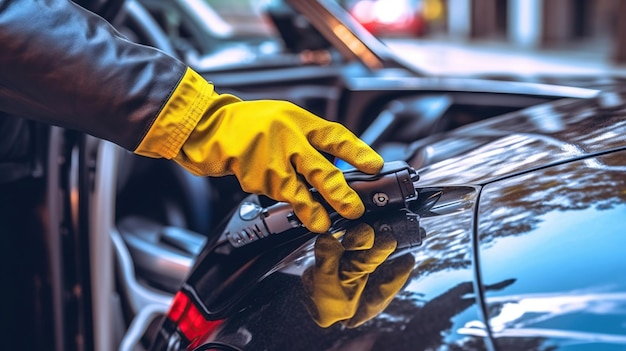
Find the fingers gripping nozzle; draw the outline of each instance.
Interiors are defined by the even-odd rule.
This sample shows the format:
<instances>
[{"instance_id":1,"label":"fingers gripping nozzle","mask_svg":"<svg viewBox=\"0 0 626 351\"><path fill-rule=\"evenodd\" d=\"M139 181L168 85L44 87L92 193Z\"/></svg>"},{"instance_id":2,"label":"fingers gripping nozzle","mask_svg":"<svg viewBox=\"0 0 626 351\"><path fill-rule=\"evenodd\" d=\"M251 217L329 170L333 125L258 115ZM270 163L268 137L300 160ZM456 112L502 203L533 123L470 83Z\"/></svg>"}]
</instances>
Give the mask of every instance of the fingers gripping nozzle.
<instances>
[{"instance_id":1,"label":"fingers gripping nozzle","mask_svg":"<svg viewBox=\"0 0 626 351\"><path fill-rule=\"evenodd\" d=\"M371 175L355 170L344 171L344 176L348 184L356 191L363 203L367 212L379 211L393 208L406 207L408 202L417 199L417 192L413 184L420 178L415 170L403 161L386 162L383 168L378 174ZM225 229L224 234L234 247L240 247L260 239L295 228L301 227L302 223L295 215L290 205L284 202L280 202L265 208L261 206L256 196L250 196L240 204L237 215L232 217ZM325 203L334 227L342 218ZM317 189L309 189L320 202L325 202L317 193Z\"/></svg>"}]
</instances>

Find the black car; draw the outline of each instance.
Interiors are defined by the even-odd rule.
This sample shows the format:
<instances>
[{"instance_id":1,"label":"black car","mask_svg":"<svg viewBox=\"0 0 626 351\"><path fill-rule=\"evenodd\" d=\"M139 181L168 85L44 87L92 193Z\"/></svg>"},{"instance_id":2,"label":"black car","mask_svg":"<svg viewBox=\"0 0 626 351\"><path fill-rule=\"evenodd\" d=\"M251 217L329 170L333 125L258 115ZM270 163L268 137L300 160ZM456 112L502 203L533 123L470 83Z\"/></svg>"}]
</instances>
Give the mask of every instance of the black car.
<instances>
[{"instance_id":1,"label":"black car","mask_svg":"<svg viewBox=\"0 0 626 351\"><path fill-rule=\"evenodd\" d=\"M407 146L412 150L407 162L416 169L420 179L415 182L418 198L397 209L370 213L344 230L346 241L353 227L367 224L382 241L391 233L398 247L377 267L359 275L356 260L364 267L367 255L359 258L347 247L329 265L328 243L318 248L321 236L288 231L278 234L272 243L259 243L269 237L249 243L257 247L223 250L230 243L209 245L181 291L191 299L186 317L199 313L206 318L203 330L194 332L185 327L189 320L171 311L179 334L196 337L182 340L202 350L623 350L626 345L626 280L622 277L626 264L623 254L626 205L626 94L606 92L593 99L564 99L470 125ZM220 276L227 271L230 279Z\"/></svg>"},{"instance_id":2,"label":"black car","mask_svg":"<svg viewBox=\"0 0 626 351\"><path fill-rule=\"evenodd\" d=\"M5 201L5 208L22 211L22 231L29 232L4 248L21 269L10 269L19 289L23 289L24 321L33 314L40 323L28 331L26 345L64 350L131 350L163 347L205 350L367 350L371 349L608 350L625 349L624 285L620 260L624 189L623 95L606 80L577 81L576 86L499 80L427 76L403 62L332 1L274 1L265 18L276 28L276 38L238 38L254 59L232 64L202 64L230 49L223 39L210 37L199 22L191 0L125 1L112 21L132 39L158 47L187 61L221 89L245 98L284 98L349 127L401 170L415 170L415 196L397 207L369 213L357 222L337 220L334 235L316 236L298 227L242 246L222 240L225 230L244 209L280 206L268 199L247 197L234 178L195 178L169 161L140 158L116 146L73 131L37 126L42 138L33 163L39 172L22 190L26 202L15 206ZM355 263L334 257L336 276L319 274L321 239L336 248L362 235L383 248L377 255L363 254L370 272L356 274ZM319 282L333 283L347 302L320 293ZM333 317L337 307L351 307ZM278 44L280 51L262 51ZM338 289L347 283L352 290Z\"/></svg>"}]
</instances>

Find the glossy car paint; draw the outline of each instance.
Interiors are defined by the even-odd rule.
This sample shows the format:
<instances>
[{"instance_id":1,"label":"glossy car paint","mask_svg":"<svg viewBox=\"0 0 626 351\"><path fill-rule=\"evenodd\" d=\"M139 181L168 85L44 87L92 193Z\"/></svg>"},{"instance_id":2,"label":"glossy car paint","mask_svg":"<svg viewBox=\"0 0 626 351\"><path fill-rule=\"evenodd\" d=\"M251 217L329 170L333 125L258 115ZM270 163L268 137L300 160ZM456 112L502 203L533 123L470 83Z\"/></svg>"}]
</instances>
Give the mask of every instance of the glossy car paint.
<instances>
[{"instance_id":1,"label":"glossy car paint","mask_svg":"<svg viewBox=\"0 0 626 351\"><path fill-rule=\"evenodd\" d=\"M225 343L240 348L254 350L263 349L318 350L389 348L404 350L425 350L446 345L457 345L462 349L470 348L484 349L485 337L459 334L456 330L473 321L480 315L474 291L474 276L471 257L472 210L477 189L463 187L464 204L460 210L440 216L434 214L420 223L427 236L423 246L403 250L388 262L393 265L395 260L404 260L407 254L413 256L417 265L406 282L404 288L382 314L356 328L346 328L339 324L326 328L319 327L311 318L306 308L309 297L302 285L301 274L314 263L313 240L303 247L298 255L283 262L281 270L268 276L248 294L247 299L241 302L238 310L224 321L222 329L207 338L213 343ZM395 230L394 234L400 246L402 237L415 235L415 227L403 226L403 211L379 216L367 216L375 230L383 226L399 228L407 232ZM450 203L460 198L451 190Z\"/></svg>"},{"instance_id":2,"label":"glossy car paint","mask_svg":"<svg viewBox=\"0 0 626 351\"><path fill-rule=\"evenodd\" d=\"M351 329L337 324L327 329L316 326L305 309L306 296L299 275L314 262L311 242L282 263L279 270L264 278L240 305L240 310L224 319L223 328L208 337L204 346L223 344L242 349L343 350L395 349L420 350L432 349L473 350L616 350L625 348L626 296L623 224L626 213L626 123L625 95L606 93L590 100L564 99L465 127L443 136L433 137L434 141L416 148L410 162L422 175L418 185L425 187L448 186L448 196L443 196L420 220L426 236L421 246L403 250L415 258L415 267L404 287L384 311L359 327ZM376 219L393 221L394 215L380 214Z\"/></svg>"},{"instance_id":3,"label":"glossy car paint","mask_svg":"<svg viewBox=\"0 0 626 351\"><path fill-rule=\"evenodd\" d=\"M485 301L492 333L499 348L509 350L623 350L626 346L626 280L624 276L626 261L624 257L626 205L626 150L605 155L591 157L547 168L487 185L481 195L478 217L479 256L483 282L487 284L505 279L515 281L500 291L485 291Z\"/></svg>"},{"instance_id":4,"label":"glossy car paint","mask_svg":"<svg viewBox=\"0 0 626 351\"><path fill-rule=\"evenodd\" d=\"M460 128L440 140L419 148L410 162L420 170L422 184L443 183L478 183L482 184L539 168L622 148L626 145L626 122L620 112L621 107L605 108L601 105L605 95L614 95L611 93L602 93L597 99L579 100L564 99L548 104L544 104L498 118Z\"/></svg>"}]
</instances>

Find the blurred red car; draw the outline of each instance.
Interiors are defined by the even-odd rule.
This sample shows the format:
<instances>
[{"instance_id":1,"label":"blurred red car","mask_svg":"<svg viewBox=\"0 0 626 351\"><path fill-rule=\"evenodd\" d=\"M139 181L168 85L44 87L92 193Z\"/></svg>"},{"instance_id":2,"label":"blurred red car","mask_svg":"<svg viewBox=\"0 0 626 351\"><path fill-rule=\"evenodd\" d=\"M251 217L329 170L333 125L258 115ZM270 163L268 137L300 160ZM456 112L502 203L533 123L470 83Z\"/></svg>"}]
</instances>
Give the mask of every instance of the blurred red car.
<instances>
[{"instance_id":1,"label":"blurred red car","mask_svg":"<svg viewBox=\"0 0 626 351\"><path fill-rule=\"evenodd\" d=\"M384 36L388 35L397 36L422 36L426 34L427 30L427 22L423 12L423 1L419 0L359 0L347 3L347 8L352 15L369 31L373 34L379 36Z\"/></svg>"}]
</instances>

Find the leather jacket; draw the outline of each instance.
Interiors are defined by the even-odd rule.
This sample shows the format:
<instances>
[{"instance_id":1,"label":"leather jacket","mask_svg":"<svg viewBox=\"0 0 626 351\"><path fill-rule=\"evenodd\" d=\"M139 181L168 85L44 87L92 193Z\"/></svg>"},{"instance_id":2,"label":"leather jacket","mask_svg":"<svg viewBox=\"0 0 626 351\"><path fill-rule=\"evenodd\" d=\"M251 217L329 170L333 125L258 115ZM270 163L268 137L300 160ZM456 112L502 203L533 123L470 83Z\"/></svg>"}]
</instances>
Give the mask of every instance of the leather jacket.
<instances>
[{"instance_id":1,"label":"leather jacket","mask_svg":"<svg viewBox=\"0 0 626 351\"><path fill-rule=\"evenodd\" d=\"M129 150L135 150L177 87L188 67L179 61L153 48L132 43L125 39L104 19L67 0L48 0L44 1L22 0L0 0L0 113L22 117L81 131L113 142Z\"/></svg>"}]
</instances>

